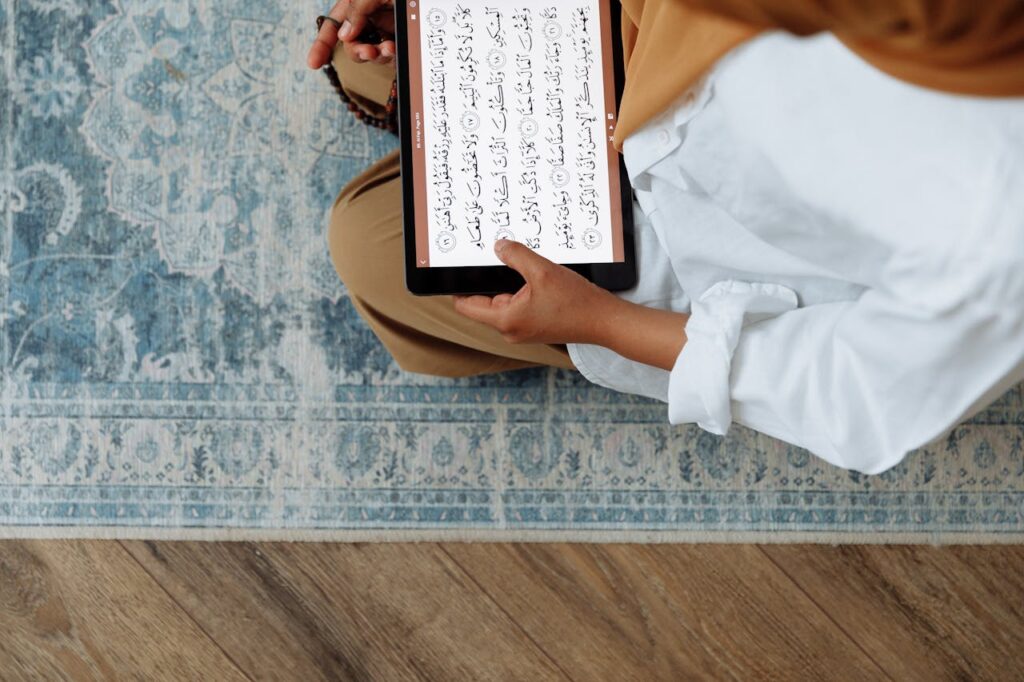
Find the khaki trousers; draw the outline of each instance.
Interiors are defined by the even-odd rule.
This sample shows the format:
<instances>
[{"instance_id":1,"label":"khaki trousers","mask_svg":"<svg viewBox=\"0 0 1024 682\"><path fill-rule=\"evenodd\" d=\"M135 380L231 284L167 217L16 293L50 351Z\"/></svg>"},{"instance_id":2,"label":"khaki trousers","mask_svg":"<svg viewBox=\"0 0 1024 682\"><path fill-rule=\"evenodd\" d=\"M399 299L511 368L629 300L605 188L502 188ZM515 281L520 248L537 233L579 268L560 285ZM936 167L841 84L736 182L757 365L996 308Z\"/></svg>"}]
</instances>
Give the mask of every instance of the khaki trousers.
<instances>
[{"instance_id":1,"label":"khaki trousers","mask_svg":"<svg viewBox=\"0 0 1024 682\"><path fill-rule=\"evenodd\" d=\"M354 306L404 371L448 377L461 377L544 365L569 369L574 369L565 347L535 344L511 345L497 331L456 314L451 297L415 297L405 288L402 201L399 157L397 151L374 164L344 188L334 204L329 229L329 247L334 266L347 288ZM380 114L387 100L394 75L394 66L351 63L340 49L335 53L334 64L348 96L366 112Z\"/></svg>"}]
</instances>

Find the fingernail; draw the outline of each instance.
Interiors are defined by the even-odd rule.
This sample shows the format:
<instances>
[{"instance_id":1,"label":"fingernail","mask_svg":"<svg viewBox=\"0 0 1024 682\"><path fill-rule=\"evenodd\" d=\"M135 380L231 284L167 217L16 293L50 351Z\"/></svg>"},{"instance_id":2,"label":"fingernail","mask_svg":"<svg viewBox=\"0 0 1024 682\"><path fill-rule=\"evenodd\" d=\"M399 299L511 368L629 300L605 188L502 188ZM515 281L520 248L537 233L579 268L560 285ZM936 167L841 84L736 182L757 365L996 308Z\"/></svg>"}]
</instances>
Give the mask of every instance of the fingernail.
<instances>
[{"instance_id":1,"label":"fingernail","mask_svg":"<svg viewBox=\"0 0 1024 682\"><path fill-rule=\"evenodd\" d=\"M506 248L508 243L506 239L500 239L495 242L494 249L496 254L500 256Z\"/></svg>"},{"instance_id":2,"label":"fingernail","mask_svg":"<svg viewBox=\"0 0 1024 682\"><path fill-rule=\"evenodd\" d=\"M338 33L339 39L344 40L349 36L352 30L351 23L347 20L345 20L342 25Z\"/></svg>"}]
</instances>

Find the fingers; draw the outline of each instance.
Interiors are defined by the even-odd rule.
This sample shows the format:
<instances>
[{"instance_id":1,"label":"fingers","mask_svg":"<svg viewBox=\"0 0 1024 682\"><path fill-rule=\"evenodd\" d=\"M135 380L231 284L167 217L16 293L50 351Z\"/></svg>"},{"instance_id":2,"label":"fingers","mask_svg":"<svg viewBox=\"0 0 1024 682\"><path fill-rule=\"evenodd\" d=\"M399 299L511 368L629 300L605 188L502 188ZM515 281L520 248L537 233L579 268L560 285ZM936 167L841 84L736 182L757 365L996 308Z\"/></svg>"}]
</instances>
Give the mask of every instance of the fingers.
<instances>
[{"instance_id":1,"label":"fingers","mask_svg":"<svg viewBox=\"0 0 1024 682\"><path fill-rule=\"evenodd\" d=\"M339 0L329 12L329 16L341 23L340 29L330 22L324 23L307 57L307 62L310 68L319 69L331 60L335 47L339 41L345 42L345 48L349 58L358 63L373 61L384 64L391 62L396 54L396 43L392 40L386 40L376 45L355 42L371 20L382 29L394 33L393 0Z\"/></svg>"},{"instance_id":2,"label":"fingers","mask_svg":"<svg viewBox=\"0 0 1024 682\"><path fill-rule=\"evenodd\" d=\"M389 40L376 45L348 42L344 43L344 49L349 59L356 63L375 62L379 64L387 64L392 62L396 54L396 46L394 41Z\"/></svg>"},{"instance_id":3,"label":"fingers","mask_svg":"<svg viewBox=\"0 0 1024 682\"><path fill-rule=\"evenodd\" d=\"M378 63L387 63L393 60L397 53L397 47L395 41L391 40L386 40L379 45L378 48L380 55L378 59Z\"/></svg>"},{"instance_id":4,"label":"fingers","mask_svg":"<svg viewBox=\"0 0 1024 682\"><path fill-rule=\"evenodd\" d=\"M498 240L495 245L495 253L504 264L515 270L529 282L537 280L554 264L549 260L541 256L521 243L508 240Z\"/></svg>"},{"instance_id":5,"label":"fingers","mask_svg":"<svg viewBox=\"0 0 1024 682\"><path fill-rule=\"evenodd\" d=\"M332 24L325 22L322 28L308 54L307 61L308 66L312 69L318 69L322 67L330 60L334 47L337 43L337 32Z\"/></svg>"},{"instance_id":6,"label":"fingers","mask_svg":"<svg viewBox=\"0 0 1024 682\"><path fill-rule=\"evenodd\" d=\"M339 32L336 26L330 22L324 22L308 55L307 62L310 68L319 69L330 61L334 49L339 39ZM340 22L344 21L349 0L340 0L334 6L327 15Z\"/></svg>"},{"instance_id":7,"label":"fingers","mask_svg":"<svg viewBox=\"0 0 1024 682\"><path fill-rule=\"evenodd\" d=\"M393 6L392 0L350 0L346 18L348 26L343 28L339 35L340 39L347 42L359 36L365 28L372 14L383 8L389 8Z\"/></svg>"},{"instance_id":8,"label":"fingers","mask_svg":"<svg viewBox=\"0 0 1024 682\"><path fill-rule=\"evenodd\" d=\"M499 297L478 296L455 296L455 307L456 311L468 318L495 328L499 326L502 310L507 307L508 295ZM495 304L498 298L503 298L503 304Z\"/></svg>"},{"instance_id":9,"label":"fingers","mask_svg":"<svg viewBox=\"0 0 1024 682\"><path fill-rule=\"evenodd\" d=\"M374 61L379 57L379 52L376 46L363 43L345 42L344 49L350 60L356 63L362 63Z\"/></svg>"}]
</instances>

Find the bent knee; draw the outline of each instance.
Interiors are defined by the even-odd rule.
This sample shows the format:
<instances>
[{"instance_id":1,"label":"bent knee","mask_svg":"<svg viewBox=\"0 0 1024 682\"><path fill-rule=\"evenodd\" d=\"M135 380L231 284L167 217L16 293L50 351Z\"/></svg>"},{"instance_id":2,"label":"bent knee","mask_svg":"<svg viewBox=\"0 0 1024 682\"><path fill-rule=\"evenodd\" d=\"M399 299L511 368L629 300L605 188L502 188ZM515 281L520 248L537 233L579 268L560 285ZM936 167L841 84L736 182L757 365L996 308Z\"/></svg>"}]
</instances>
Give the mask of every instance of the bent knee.
<instances>
[{"instance_id":1,"label":"bent knee","mask_svg":"<svg viewBox=\"0 0 1024 682\"><path fill-rule=\"evenodd\" d=\"M404 266L400 201L395 200L393 189L385 183L341 198L332 209L328 238L329 252L336 271L349 291L361 297L365 292L380 292L382 286L395 279L404 283L402 272Z\"/></svg>"},{"instance_id":2,"label":"bent knee","mask_svg":"<svg viewBox=\"0 0 1024 682\"><path fill-rule=\"evenodd\" d=\"M359 277L358 260L355 256L357 248L357 213L353 211L351 205L347 199L342 199L334 205L331 213L328 236L328 246L331 259L338 275L348 288Z\"/></svg>"}]
</instances>

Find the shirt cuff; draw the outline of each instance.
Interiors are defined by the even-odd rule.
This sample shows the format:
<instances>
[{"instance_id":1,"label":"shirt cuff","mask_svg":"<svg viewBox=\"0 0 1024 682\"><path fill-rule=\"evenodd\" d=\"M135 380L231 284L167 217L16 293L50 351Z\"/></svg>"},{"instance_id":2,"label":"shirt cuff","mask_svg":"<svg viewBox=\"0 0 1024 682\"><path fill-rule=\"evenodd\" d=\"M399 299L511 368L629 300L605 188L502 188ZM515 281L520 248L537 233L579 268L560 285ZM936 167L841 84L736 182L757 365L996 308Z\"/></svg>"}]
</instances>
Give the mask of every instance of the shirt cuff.
<instances>
[{"instance_id":1,"label":"shirt cuff","mask_svg":"<svg viewBox=\"0 0 1024 682\"><path fill-rule=\"evenodd\" d=\"M726 280L713 285L698 299L693 302L691 315L686 326L687 340L671 372L669 380L669 419L672 424L696 423L705 430L720 435L727 433L732 421L730 378L732 359L744 326L798 308L798 301L794 290L777 284L753 283Z\"/></svg>"}]
</instances>

